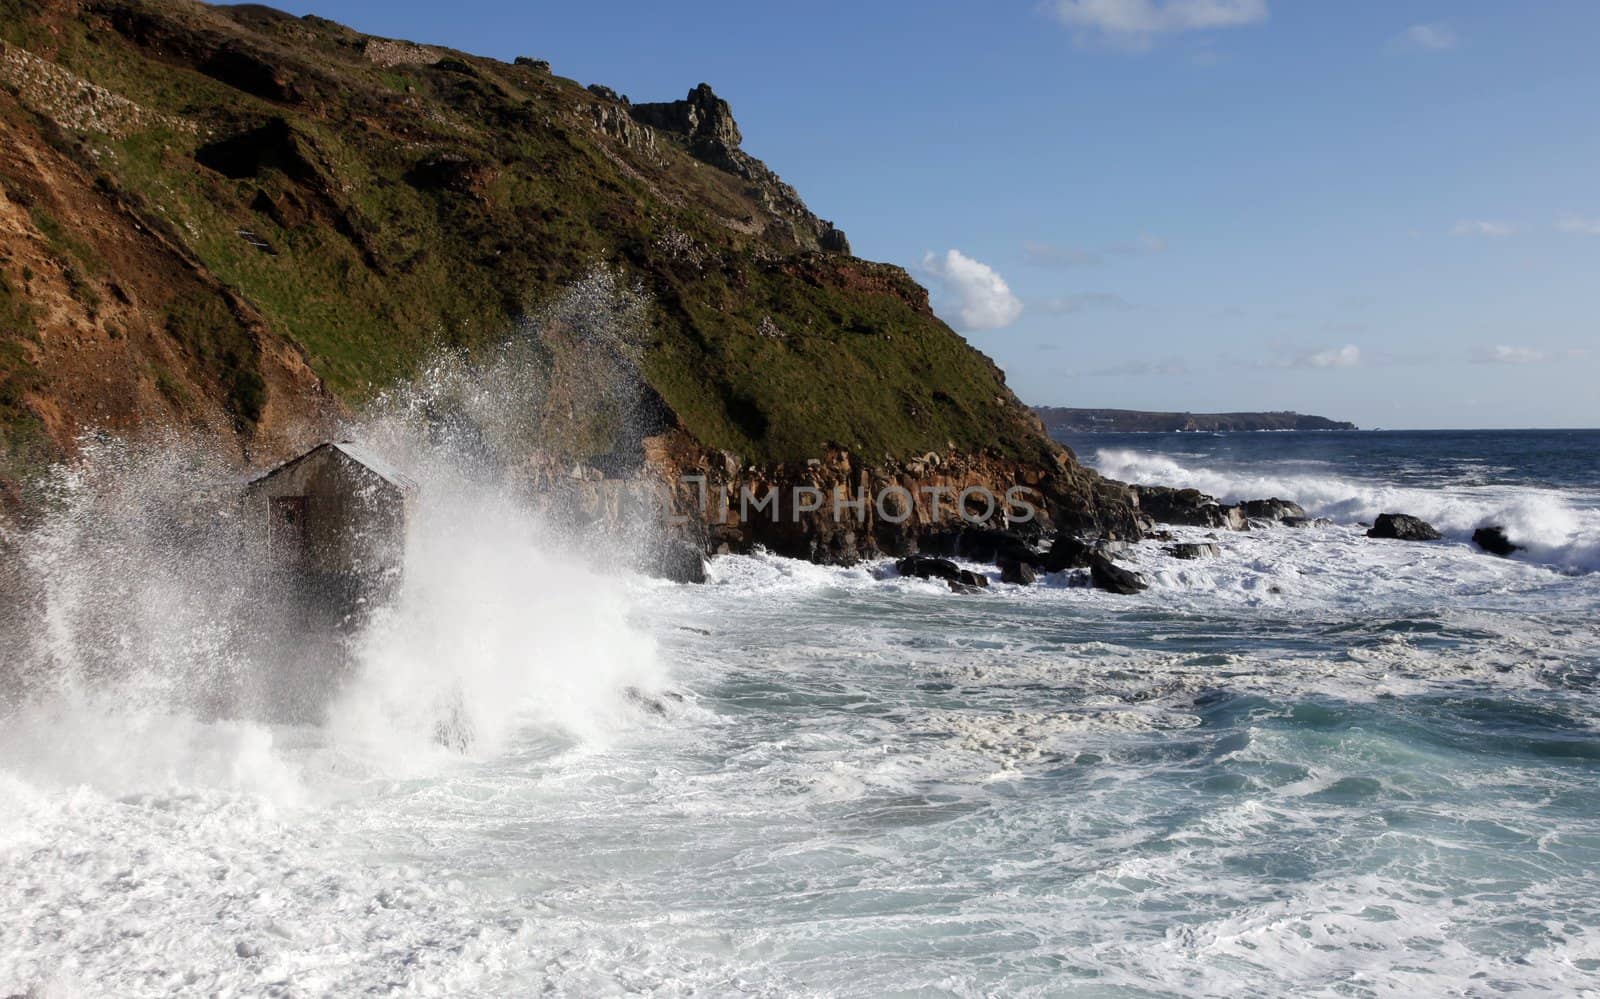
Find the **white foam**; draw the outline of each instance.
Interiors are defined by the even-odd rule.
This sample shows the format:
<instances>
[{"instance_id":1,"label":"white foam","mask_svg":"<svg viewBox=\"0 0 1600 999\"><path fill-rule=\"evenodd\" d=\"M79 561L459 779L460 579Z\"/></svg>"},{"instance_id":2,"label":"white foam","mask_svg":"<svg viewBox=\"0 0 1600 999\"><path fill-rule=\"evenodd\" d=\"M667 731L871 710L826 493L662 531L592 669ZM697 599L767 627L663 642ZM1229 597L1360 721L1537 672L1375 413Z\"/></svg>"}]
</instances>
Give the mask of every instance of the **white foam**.
<instances>
[{"instance_id":1,"label":"white foam","mask_svg":"<svg viewBox=\"0 0 1600 999\"><path fill-rule=\"evenodd\" d=\"M1453 486L1418 488L1367 482L1331 475L1222 470L1176 461L1172 457L1118 449L1097 450L1093 465L1108 477L1129 482L1197 488L1227 502L1276 497L1299 502L1309 513L1349 524L1372 521L1379 513L1406 513L1423 518L1449 536L1466 541L1478 527L1502 526L1511 542L1527 548L1515 557L1573 571L1600 570L1600 498L1550 489L1506 486Z\"/></svg>"}]
</instances>

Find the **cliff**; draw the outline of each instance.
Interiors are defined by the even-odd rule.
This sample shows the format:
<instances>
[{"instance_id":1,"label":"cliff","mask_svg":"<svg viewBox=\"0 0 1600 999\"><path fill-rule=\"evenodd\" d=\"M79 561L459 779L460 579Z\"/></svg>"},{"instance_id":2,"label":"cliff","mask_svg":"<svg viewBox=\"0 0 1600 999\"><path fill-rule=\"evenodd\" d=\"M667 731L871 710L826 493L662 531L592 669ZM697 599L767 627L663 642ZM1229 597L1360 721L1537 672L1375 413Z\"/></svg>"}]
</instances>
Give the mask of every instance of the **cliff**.
<instances>
[{"instance_id":1,"label":"cliff","mask_svg":"<svg viewBox=\"0 0 1600 999\"><path fill-rule=\"evenodd\" d=\"M586 383L570 322L540 325L535 343L555 382L546 409L567 414L566 426L540 443L559 458L615 470L646 459L641 435L666 441L653 453L692 465L729 458L767 474L834 454L883 468L927 453L1047 472L1065 508L1094 509L1094 477L1051 442L993 365L932 314L926 293L903 269L852 257L847 237L742 146L731 107L703 83L677 101L636 104L602 86L582 87L533 57L508 63L410 42L369 37L316 16L295 17L261 6L212 7L186 0L0 0L0 483L17 484L91 428L131 434L150 427L193 427L257 466L314 441L328 426L444 353L483 354L599 272L649 303L634 337L638 398L629 412L571 419L572 399L604 391Z\"/></svg>"},{"instance_id":2,"label":"cliff","mask_svg":"<svg viewBox=\"0 0 1600 999\"><path fill-rule=\"evenodd\" d=\"M1084 409L1053 407L1035 407L1034 411L1051 434L1114 432L1266 431L1271 430L1357 430L1356 424L1290 412L1268 412L1207 414L1152 412L1110 409Z\"/></svg>"}]
</instances>

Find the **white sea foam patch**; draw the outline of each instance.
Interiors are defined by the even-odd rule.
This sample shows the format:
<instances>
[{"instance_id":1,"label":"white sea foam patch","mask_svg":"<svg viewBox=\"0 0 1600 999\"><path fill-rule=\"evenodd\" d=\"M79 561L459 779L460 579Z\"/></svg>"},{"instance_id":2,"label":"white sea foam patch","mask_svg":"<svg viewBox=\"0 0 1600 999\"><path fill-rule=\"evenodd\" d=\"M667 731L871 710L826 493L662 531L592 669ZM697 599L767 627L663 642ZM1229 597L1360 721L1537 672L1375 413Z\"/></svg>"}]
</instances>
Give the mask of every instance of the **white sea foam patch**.
<instances>
[{"instance_id":1,"label":"white sea foam patch","mask_svg":"<svg viewBox=\"0 0 1600 999\"><path fill-rule=\"evenodd\" d=\"M1527 549L1516 556L1570 571L1600 571L1600 501L1578 506L1585 499L1551 489L1503 486L1453 486L1430 489L1387 485L1328 475L1261 473L1186 465L1166 456L1119 449L1099 449L1092 464L1103 474L1121 481L1195 488L1229 502L1274 496L1298 502L1313 514L1344 522L1369 521L1381 513L1405 513L1420 517L1452 537L1465 540L1479 527L1502 526L1511 541Z\"/></svg>"}]
</instances>

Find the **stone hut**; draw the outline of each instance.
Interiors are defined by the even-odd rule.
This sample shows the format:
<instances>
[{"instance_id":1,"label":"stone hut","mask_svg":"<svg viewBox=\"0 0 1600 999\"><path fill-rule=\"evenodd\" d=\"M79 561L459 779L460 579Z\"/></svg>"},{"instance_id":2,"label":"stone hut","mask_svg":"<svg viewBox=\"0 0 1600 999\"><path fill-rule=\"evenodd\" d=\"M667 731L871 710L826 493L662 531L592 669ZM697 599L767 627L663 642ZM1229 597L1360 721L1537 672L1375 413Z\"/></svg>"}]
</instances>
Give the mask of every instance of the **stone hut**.
<instances>
[{"instance_id":1,"label":"stone hut","mask_svg":"<svg viewBox=\"0 0 1600 999\"><path fill-rule=\"evenodd\" d=\"M252 550L262 562L306 582L323 582L339 591L368 591L396 580L403 565L408 506L418 491L414 482L353 441L326 442L250 481L244 488L243 513Z\"/></svg>"}]
</instances>

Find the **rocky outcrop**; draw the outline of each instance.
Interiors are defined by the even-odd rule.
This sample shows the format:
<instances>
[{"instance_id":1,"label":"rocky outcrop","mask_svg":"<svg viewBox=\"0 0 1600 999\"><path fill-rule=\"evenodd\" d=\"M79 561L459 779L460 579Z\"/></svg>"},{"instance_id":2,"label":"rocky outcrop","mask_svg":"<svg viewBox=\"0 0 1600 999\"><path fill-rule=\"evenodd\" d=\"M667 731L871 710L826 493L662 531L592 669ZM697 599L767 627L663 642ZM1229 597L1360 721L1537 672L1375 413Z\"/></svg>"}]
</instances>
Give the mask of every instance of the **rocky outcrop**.
<instances>
[{"instance_id":1,"label":"rocky outcrop","mask_svg":"<svg viewBox=\"0 0 1600 999\"><path fill-rule=\"evenodd\" d=\"M636 120L661 130L684 136L692 143L720 147L727 152L738 148L742 141L742 136L728 102L716 95L708 84L702 83L692 89L683 101L633 104L630 112Z\"/></svg>"},{"instance_id":2,"label":"rocky outcrop","mask_svg":"<svg viewBox=\"0 0 1600 999\"><path fill-rule=\"evenodd\" d=\"M1115 564L1104 555L1096 554L1090 558L1090 577L1095 587L1118 594L1129 595L1140 593L1148 588L1146 583L1136 574Z\"/></svg>"},{"instance_id":3,"label":"rocky outcrop","mask_svg":"<svg viewBox=\"0 0 1600 999\"><path fill-rule=\"evenodd\" d=\"M1472 540L1481 550L1503 557L1507 557L1524 548L1511 542L1502 526L1484 526L1474 531Z\"/></svg>"},{"instance_id":4,"label":"rocky outcrop","mask_svg":"<svg viewBox=\"0 0 1600 999\"><path fill-rule=\"evenodd\" d=\"M635 121L681 141L693 157L756 186L761 192L768 211L788 221L792 233L823 252L848 255L851 251L847 235L830 221L817 218L811 213L791 186L781 181L764 163L740 149L743 138L728 102L716 94L708 84L702 83L690 90L685 100L632 104L610 93L617 108ZM597 118L606 122L604 126L630 142L636 141L606 116L604 109L596 109Z\"/></svg>"},{"instance_id":5,"label":"rocky outcrop","mask_svg":"<svg viewBox=\"0 0 1600 999\"><path fill-rule=\"evenodd\" d=\"M1199 542L1197 543L1178 543L1167 547L1163 550L1172 557L1185 560L1193 560L1220 556L1220 549L1217 544L1209 542Z\"/></svg>"},{"instance_id":6,"label":"rocky outcrop","mask_svg":"<svg viewBox=\"0 0 1600 999\"><path fill-rule=\"evenodd\" d=\"M1109 537L1139 538L1138 512L1126 501L1097 498L1093 487L1101 480L1063 455L1043 464L980 455L928 453L912 460L869 462L837 447L804 462L754 465L730 454L698 452L682 434L668 434L647 441L648 463L665 482L680 531L710 552L745 552L760 547L781 555L828 564L849 564L862 558L932 553L995 563L1002 557L1034 565L1047 561L1029 542L1062 527Z\"/></svg>"},{"instance_id":7,"label":"rocky outcrop","mask_svg":"<svg viewBox=\"0 0 1600 999\"><path fill-rule=\"evenodd\" d=\"M987 578L971 571L961 569L953 562L946 559L921 555L904 557L896 562L896 571L902 576L908 576L924 579L940 579L946 581L954 592L969 593L988 586Z\"/></svg>"},{"instance_id":8,"label":"rocky outcrop","mask_svg":"<svg viewBox=\"0 0 1600 999\"><path fill-rule=\"evenodd\" d=\"M1139 509L1157 523L1213 528L1237 531L1248 530L1248 521L1241 506L1224 506L1213 497L1191 488L1135 485L1130 487L1137 498Z\"/></svg>"},{"instance_id":9,"label":"rocky outcrop","mask_svg":"<svg viewBox=\"0 0 1600 999\"><path fill-rule=\"evenodd\" d=\"M1433 541L1442 539L1442 535L1429 524L1416 517L1404 514L1384 513L1377 517L1372 528L1368 530L1367 537L1371 538L1413 541Z\"/></svg>"},{"instance_id":10,"label":"rocky outcrop","mask_svg":"<svg viewBox=\"0 0 1600 999\"><path fill-rule=\"evenodd\" d=\"M1282 523L1286 526L1293 526L1307 521L1307 513L1299 504L1274 497L1275 498L1245 501L1240 506L1245 517L1250 520L1271 523Z\"/></svg>"}]
</instances>

